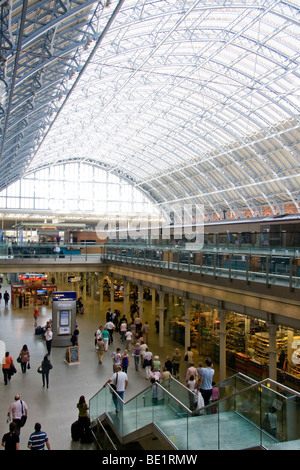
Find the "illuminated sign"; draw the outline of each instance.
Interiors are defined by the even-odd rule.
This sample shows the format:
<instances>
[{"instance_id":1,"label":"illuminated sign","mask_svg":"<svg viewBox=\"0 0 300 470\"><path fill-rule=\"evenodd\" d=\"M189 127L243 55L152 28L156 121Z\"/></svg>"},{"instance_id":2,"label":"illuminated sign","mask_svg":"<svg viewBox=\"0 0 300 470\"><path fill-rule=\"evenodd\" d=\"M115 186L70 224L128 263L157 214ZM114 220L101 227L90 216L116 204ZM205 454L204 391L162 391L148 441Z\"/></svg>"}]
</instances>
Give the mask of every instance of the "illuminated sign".
<instances>
[{"instance_id":1,"label":"illuminated sign","mask_svg":"<svg viewBox=\"0 0 300 470\"><path fill-rule=\"evenodd\" d=\"M69 292L53 292L53 301L72 301L76 300L76 293L75 291L71 291Z\"/></svg>"},{"instance_id":2,"label":"illuminated sign","mask_svg":"<svg viewBox=\"0 0 300 470\"><path fill-rule=\"evenodd\" d=\"M47 279L47 275L45 274L27 273L25 274L20 274L19 276L21 280L45 280Z\"/></svg>"}]
</instances>

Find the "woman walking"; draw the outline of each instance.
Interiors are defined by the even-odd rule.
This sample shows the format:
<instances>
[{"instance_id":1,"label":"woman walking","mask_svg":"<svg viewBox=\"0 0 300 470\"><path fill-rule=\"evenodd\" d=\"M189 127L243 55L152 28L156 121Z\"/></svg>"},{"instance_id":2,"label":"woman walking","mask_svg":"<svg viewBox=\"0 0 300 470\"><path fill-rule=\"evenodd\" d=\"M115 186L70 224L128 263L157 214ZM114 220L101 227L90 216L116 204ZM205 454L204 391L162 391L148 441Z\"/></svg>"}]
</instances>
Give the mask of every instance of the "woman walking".
<instances>
[{"instance_id":1,"label":"woman walking","mask_svg":"<svg viewBox=\"0 0 300 470\"><path fill-rule=\"evenodd\" d=\"M30 358L30 354L27 345L25 344L19 354L21 369L22 373L26 373L27 368L29 364Z\"/></svg>"},{"instance_id":2,"label":"woman walking","mask_svg":"<svg viewBox=\"0 0 300 470\"><path fill-rule=\"evenodd\" d=\"M53 367L50 361L49 360L48 355L45 355L41 365L43 388L45 385L45 381L46 383L47 389L49 386L49 372Z\"/></svg>"},{"instance_id":3,"label":"woman walking","mask_svg":"<svg viewBox=\"0 0 300 470\"><path fill-rule=\"evenodd\" d=\"M13 372L14 366L13 358L10 355L8 351L5 354L5 356L2 361L2 369L4 378L4 382L6 386L9 380L10 381L12 374L13 376L14 370Z\"/></svg>"}]
</instances>

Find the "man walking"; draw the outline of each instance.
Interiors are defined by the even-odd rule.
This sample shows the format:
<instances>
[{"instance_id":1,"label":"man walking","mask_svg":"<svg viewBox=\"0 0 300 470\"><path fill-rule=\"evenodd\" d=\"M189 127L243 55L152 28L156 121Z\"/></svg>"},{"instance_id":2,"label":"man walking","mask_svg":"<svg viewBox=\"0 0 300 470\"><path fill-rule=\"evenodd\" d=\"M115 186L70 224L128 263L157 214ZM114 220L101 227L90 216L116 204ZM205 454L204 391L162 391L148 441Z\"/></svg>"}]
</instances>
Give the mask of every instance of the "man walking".
<instances>
[{"instance_id":1,"label":"man walking","mask_svg":"<svg viewBox=\"0 0 300 470\"><path fill-rule=\"evenodd\" d=\"M47 449L50 450L50 445L49 440L47 434L43 431L41 429L41 424L36 422L35 427L35 431L30 435L27 446L30 450L44 450L46 444Z\"/></svg>"},{"instance_id":2,"label":"man walking","mask_svg":"<svg viewBox=\"0 0 300 470\"><path fill-rule=\"evenodd\" d=\"M113 344L113 334L115 326L113 322L111 321L109 321L105 324L105 328L108 330L109 334L109 346L112 342Z\"/></svg>"},{"instance_id":3,"label":"man walking","mask_svg":"<svg viewBox=\"0 0 300 470\"><path fill-rule=\"evenodd\" d=\"M15 451L19 450L19 437L16 432L16 424L12 421L9 425L9 432L3 435L2 441L2 445L5 449L5 451Z\"/></svg>"},{"instance_id":4,"label":"man walking","mask_svg":"<svg viewBox=\"0 0 300 470\"><path fill-rule=\"evenodd\" d=\"M15 431L17 435L20 435L21 423L22 416L25 415L27 419L27 417L28 409L26 403L20 399L20 395L16 394L18 395L15 395L15 399L14 403L11 404L8 411L8 418L10 419L12 414L12 420L16 425L16 431Z\"/></svg>"},{"instance_id":5,"label":"man walking","mask_svg":"<svg viewBox=\"0 0 300 470\"><path fill-rule=\"evenodd\" d=\"M122 411L122 404L121 400L118 399L118 395L124 402L124 394L126 389L128 385L128 377L126 373L122 371L121 372L121 367L122 366L118 365L115 368L116 370L112 376L107 381L104 385L105 386L110 383L113 385L116 392L117 393L113 393L113 399L117 414L121 409Z\"/></svg>"},{"instance_id":6,"label":"man walking","mask_svg":"<svg viewBox=\"0 0 300 470\"><path fill-rule=\"evenodd\" d=\"M199 386L201 394L202 394L205 406L209 404L212 393L212 379L214 375L215 371L214 371L212 362L210 358L206 358L205 363L207 367L202 367L201 372L200 370Z\"/></svg>"},{"instance_id":7,"label":"man walking","mask_svg":"<svg viewBox=\"0 0 300 470\"><path fill-rule=\"evenodd\" d=\"M51 351L52 344L52 340L53 334L49 326L46 330L45 336L46 344L48 355L50 355Z\"/></svg>"},{"instance_id":8,"label":"man walking","mask_svg":"<svg viewBox=\"0 0 300 470\"><path fill-rule=\"evenodd\" d=\"M3 296L5 302L5 306L9 305L8 304L8 300L9 302L10 296L9 294L6 290Z\"/></svg>"},{"instance_id":9,"label":"man walking","mask_svg":"<svg viewBox=\"0 0 300 470\"><path fill-rule=\"evenodd\" d=\"M113 371L116 372L117 368L117 366L121 366L121 349L119 348L118 347L114 353L113 351L112 357L113 367Z\"/></svg>"}]
</instances>

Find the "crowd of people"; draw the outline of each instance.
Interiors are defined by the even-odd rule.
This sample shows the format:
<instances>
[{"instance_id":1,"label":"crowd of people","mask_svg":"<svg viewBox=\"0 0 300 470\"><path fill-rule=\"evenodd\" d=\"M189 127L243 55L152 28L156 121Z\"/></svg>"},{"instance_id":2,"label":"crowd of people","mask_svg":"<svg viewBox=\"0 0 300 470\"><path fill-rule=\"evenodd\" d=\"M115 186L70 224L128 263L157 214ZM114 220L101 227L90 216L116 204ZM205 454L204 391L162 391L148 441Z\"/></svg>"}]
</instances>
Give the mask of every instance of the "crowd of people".
<instances>
[{"instance_id":1,"label":"crowd of people","mask_svg":"<svg viewBox=\"0 0 300 470\"><path fill-rule=\"evenodd\" d=\"M8 432L3 435L1 443L5 450L20 450L20 437L21 431L27 420L28 409L25 401L21 400L20 395L16 393L14 402L10 406L7 415L7 422L9 426ZM43 357L37 372L41 374L42 378L42 386L49 386L49 372L53 367L49 358L51 351L52 339L51 322L46 326L44 338L45 340L45 345L47 352ZM30 434L28 438L27 447L31 450L42 450L46 447L50 451L50 443L47 434L41 428L41 424L37 421L34 426L34 430ZM8 350L2 360L2 369L5 386L8 384L17 371L15 361ZM21 373L24 374L31 368L30 362L31 358L28 346L25 343L20 350L19 354L16 361L20 365ZM36 309L34 315L36 320Z\"/></svg>"},{"instance_id":2,"label":"crowd of people","mask_svg":"<svg viewBox=\"0 0 300 470\"><path fill-rule=\"evenodd\" d=\"M123 351L119 346L109 353L112 363L112 375L104 385L111 384L122 400L118 400L114 393L112 397L116 406L116 412L119 411L128 383L128 365L133 362L135 371L144 370L145 378L151 384L154 402L159 402L163 394L157 385L172 377L180 380L180 366L182 359L180 348L175 348L172 354L167 355L162 362L158 355L154 353L149 345L149 335L150 327L147 321L143 324L139 316L133 317L128 321L125 315L121 317L115 312L107 311L105 325L100 325L95 333L95 346L98 356L98 362L102 365L103 357L109 352L109 347L114 341L114 335L119 334L119 338L124 347ZM205 367L200 363L196 369L194 365L192 348L188 347L184 355L185 371L181 377L189 392L190 407L191 411L210 404L218 399L218 390L213 381L214 371L212 362L208 357L205 361Z\"/></svg>"},{"instance_id":3,"label":"crowd of people","mask_svg":"<svg viewBox=\"0 0 300 470\"><path fill-rule=\"evenodd\" d=\"M109 356L112 366L112 375L107 380L103 386L109 385L116 390L112 397L117 413L121 410L125 392L128 385L128 370L142 371L152 390L152 399L154 404L159 403L163 396L162 390L158 385L163 383L172 376L177 380L181 379L189 390L190 406L192 411L197 408L197 398L200 393L203 398L203 406L216 399L216 393L213 386L212 379L214 374L213 365L207 359L205 368L200 363L197 369L193 366L193 351L189 347L183 356L179 348L176 348L161 360L158 354L153 351L149 334L151 328L147 321L143 322L138 312L131 309L130 321L116 309L113 313L107 310L104 324L99 326L94 335L94 339L99 365L103 363L104 356ZM27 417L27 404L16 395L14 404L10 406L8 413L9 431L3 436L2 445L6 450L14 449L18 451L23 417ZM50 372L53 367L50 359L52 344L52 325L50 320L46 326L43 338L45 342L45 353L37 371L41 374L43 387L49 387L49 381ZM79 438L83 438L89 428L88 406L83 395L81 395L77 405L78 411L78 419L77 423ZM37 422L32 433L28 437L27 447L33 450L38 449L38 444L50 450L48 435L41 429L41 424ZM2 368L5 386L6 386L16 372L16 365L8 350L2 361ZM26 343L21 348L16 362L20 365L21 373L25 375L31 367L31 355L28 347ZM79 332L76 323L76 333L72 334L71 342L75 335L77 345ZM159 329L155 318L154 325L157 334ZM117 334L119 341L114 341Z\"/></svg>"}]
</instances>

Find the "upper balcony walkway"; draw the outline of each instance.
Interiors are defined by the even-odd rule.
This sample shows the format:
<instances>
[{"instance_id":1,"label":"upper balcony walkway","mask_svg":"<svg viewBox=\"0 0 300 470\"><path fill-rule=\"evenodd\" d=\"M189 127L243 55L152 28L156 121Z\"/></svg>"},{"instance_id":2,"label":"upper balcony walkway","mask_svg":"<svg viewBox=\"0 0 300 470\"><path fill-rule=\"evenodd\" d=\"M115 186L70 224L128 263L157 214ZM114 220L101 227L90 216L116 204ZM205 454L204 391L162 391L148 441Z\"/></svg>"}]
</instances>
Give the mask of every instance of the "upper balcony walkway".
<instances>
[{"instance_id":1,"label":"upper balcony walkway","mask_svg":"<svg viewBox=\"0 0 300 470\"><path fill-rule=\"evenodd\" d=\"M174 294L222 308L294 328L300 329L300 255L297 250L238 247L233 248L208 246L198 250L183 250L176 248L158 246L98 245L65 245L28 244L24 245L2 245L0 255L1 273L49 272L98 272Z\"/></svg>"}]
</instances>

